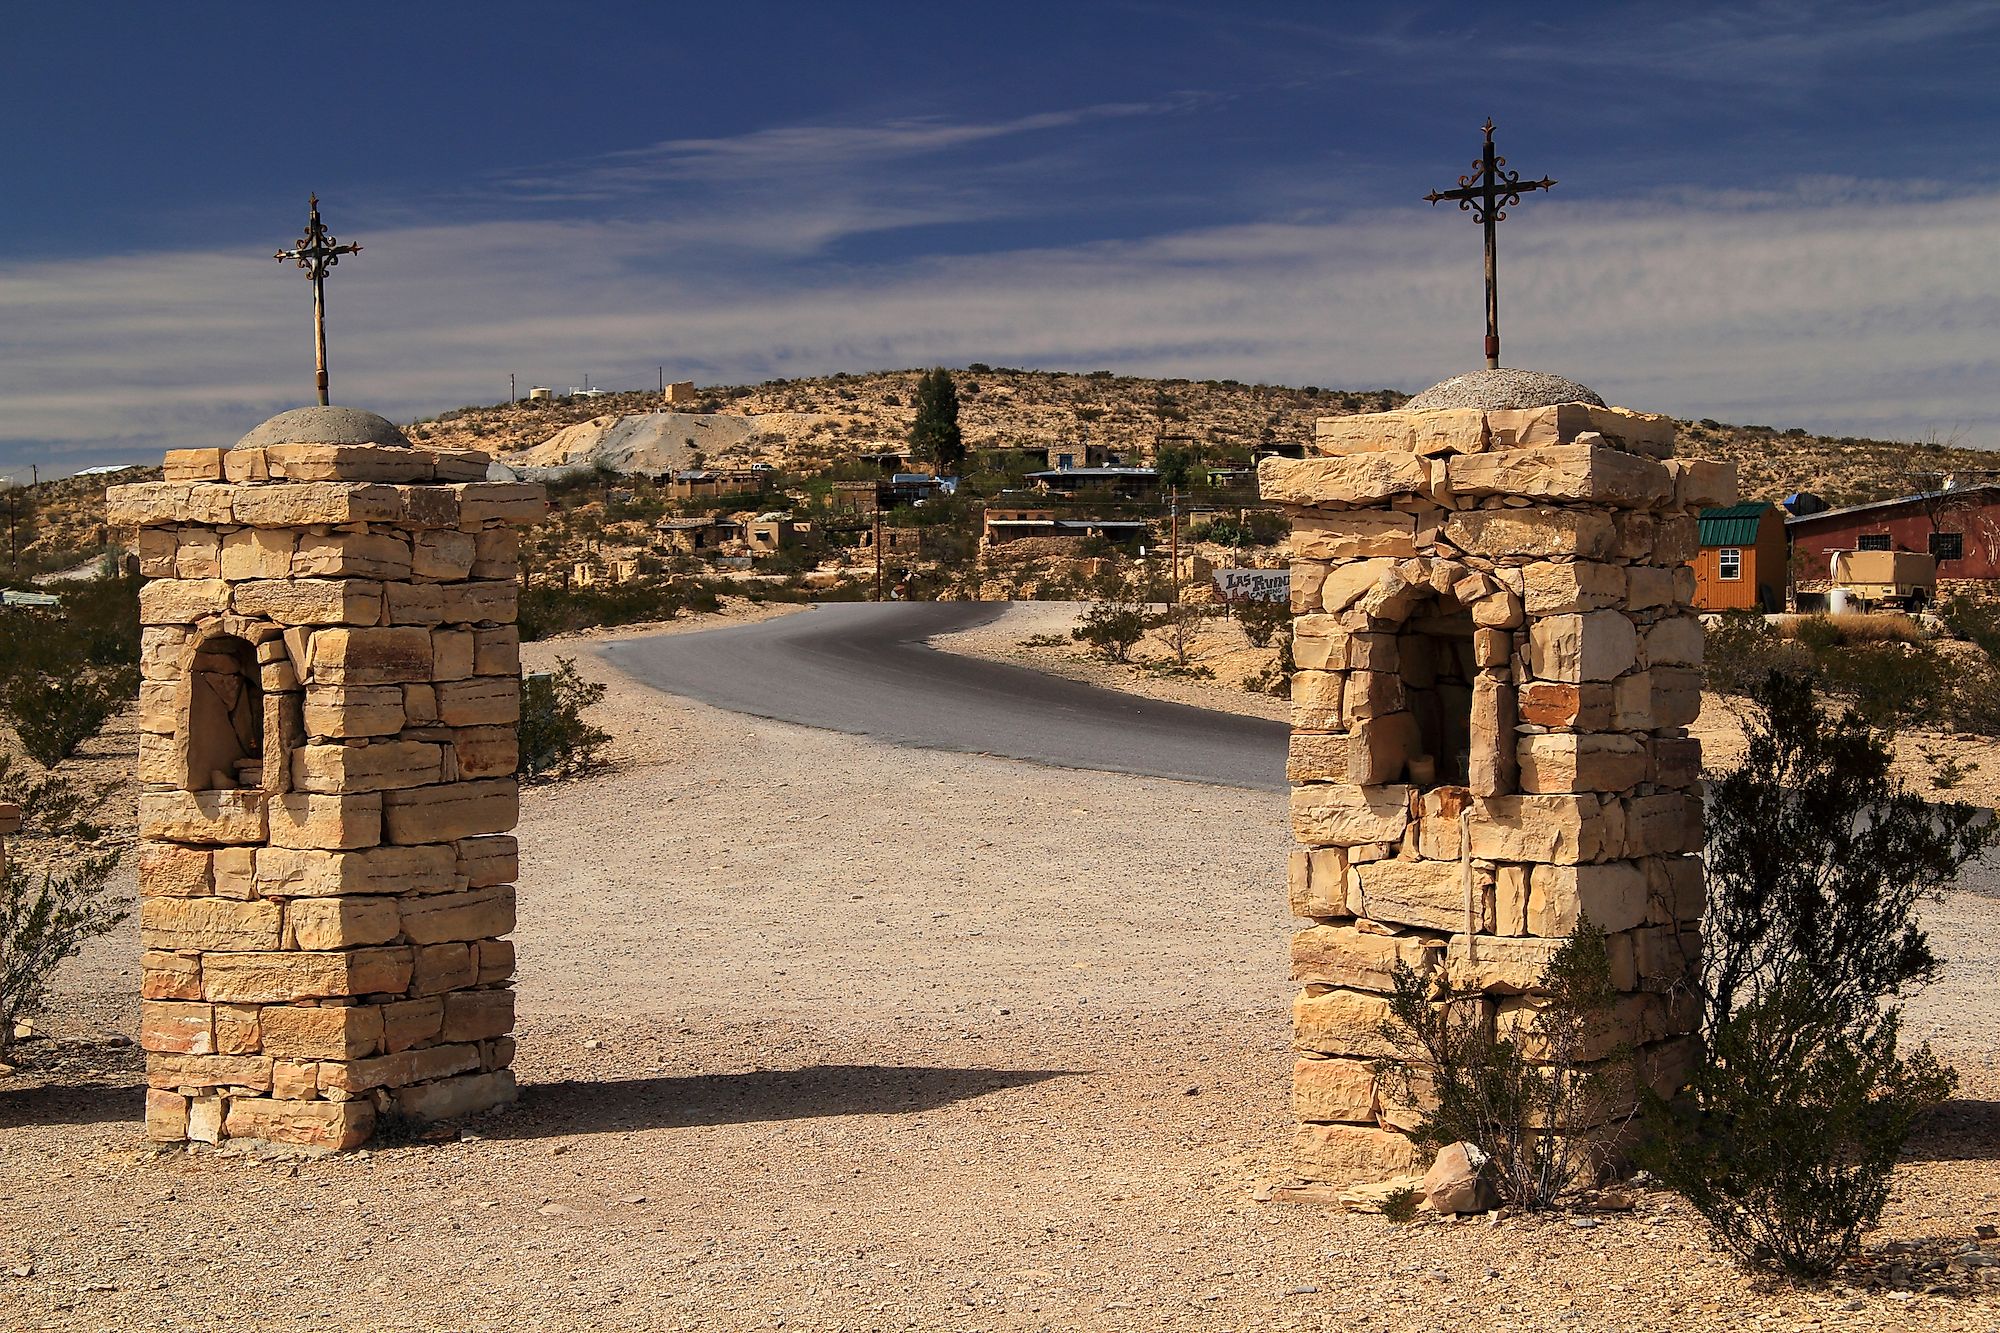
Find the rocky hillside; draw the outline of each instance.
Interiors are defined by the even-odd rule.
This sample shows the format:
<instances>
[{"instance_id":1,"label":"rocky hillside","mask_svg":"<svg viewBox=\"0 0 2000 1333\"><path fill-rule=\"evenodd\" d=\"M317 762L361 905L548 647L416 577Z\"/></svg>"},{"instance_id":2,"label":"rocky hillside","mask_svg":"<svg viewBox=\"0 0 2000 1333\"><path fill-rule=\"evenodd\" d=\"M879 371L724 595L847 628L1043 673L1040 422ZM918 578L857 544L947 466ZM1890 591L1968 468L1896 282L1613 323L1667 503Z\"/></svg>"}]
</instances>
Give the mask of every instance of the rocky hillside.
<instances>
[{"instance_id":1,"label":"rocky hillside","mask_svg":"<svg viewBox=\"0 0 2000 1333\"><path fill-rule=\"evenodd\" d=\"M909 426L918 370L903 370L712 388L695 415L714 414L708 429L687 429L692 415L660 413L658 395L650 392L460 409L409 428L417 442L481 447L502 455L543 446L565 428L595 422L606 435L622 415L653 414L645 429L670 447L651 451L678 467L699 452L706 463L725 465L762 461L785 469L808 470L870 448L897 446ZM1395 408L1406 396L1389 390L1357 391L1089 374L1019 371L976 364L958 373L962 423L969 446L1090 440L1131 456L1148 457L1157 438L1199 447L1213 457L1246 451L1262 442L1309 438L1316 417ZM1796 490L1811 490L1836 505L1883 498L1923 487L1925 474L2000 468L2000 454L1984 450L1847 438L1705 420L1682 423L1680 454L1737 461L1745 497L1778 499ZM560 445L538 450L531 463L569 461L575 450Z\"/></svg>"}]
</instances>

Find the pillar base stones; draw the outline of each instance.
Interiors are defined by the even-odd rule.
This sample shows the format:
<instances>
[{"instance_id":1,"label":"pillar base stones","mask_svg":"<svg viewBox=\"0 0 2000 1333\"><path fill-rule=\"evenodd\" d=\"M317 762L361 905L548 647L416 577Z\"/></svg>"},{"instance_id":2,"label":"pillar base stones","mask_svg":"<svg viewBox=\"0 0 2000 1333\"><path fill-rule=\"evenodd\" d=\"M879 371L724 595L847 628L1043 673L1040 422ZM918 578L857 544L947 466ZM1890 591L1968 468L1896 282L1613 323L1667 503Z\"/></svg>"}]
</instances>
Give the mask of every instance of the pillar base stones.
<instances>
[{"instance_id":1,"label":"pillar base stones","mask_svg":"<svg viewBox=\"0 0 2000 1333\"><path fill-rule=\"evenodd\" d=\"M415 450L387 420L346 409L299 409L265 423L234 448L172 451L163 482L112 488L106 510L112 526L136 527L142 573L141 820L142 1045L148 1056L147 1134L158 1141L259 1139L330 1151L362 1144L386 1114L421 1120L460 1116L512 1100L515 839L519 670L515 570L518 530L546 511L539 486L486 482L487 457L473 451Z\"/></svg>"},{"instance_id":2,"label":"pillar base stones","mask_svg":"<svg viewBox=\"0 0 2000 1333\"><path fill-rule=\"evenodd\" d=\"M1342 1185L1422 1169L1409 1137L1418 1109L1394 1104L1374 1078L1393 971L1399 964L1479 994L1486 1022L1533 1045L1540 978L1558 944L1585 915L1606 932L1618 1002L1599 1054L1629 1045L1642 1078L1670 1079L1684 1060L1694 1016L1686 998L1702 906L1699 744L1685 733L1698 711L1702 631L1691 607L1694 512L1734 500L1733 468L1672 459L1673 422L1590 401L1507 403L1331 418L1319 423L1314 457L1261 463L1262 493L1283 503L1293 521L1294 727L1289 766L1294 834L1289 901L1309 924L1294 937L1296 1169L1305 1181Z\"/></svg>"}]
</instances>

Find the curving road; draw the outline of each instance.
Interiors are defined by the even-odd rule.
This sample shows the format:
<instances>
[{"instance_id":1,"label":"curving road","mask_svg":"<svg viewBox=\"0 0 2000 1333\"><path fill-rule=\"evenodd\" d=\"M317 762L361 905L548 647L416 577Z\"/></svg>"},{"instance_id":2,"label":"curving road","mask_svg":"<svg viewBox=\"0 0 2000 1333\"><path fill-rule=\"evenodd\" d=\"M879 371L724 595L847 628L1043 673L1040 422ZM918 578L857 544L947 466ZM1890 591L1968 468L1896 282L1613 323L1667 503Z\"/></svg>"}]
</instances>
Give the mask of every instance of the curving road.
<instances>
[{"instance_id":1,"label":"curving road","mask_svg":"<svg viewBox=\"0 0 2000 1333\"><path fill-rule=\"evenodd\" d=\"M902 745L989 754L1065 767L1112 771L1268 790L1283 790L1287 728L1285 724L1138 697L1007 664L940 651L925 644L928 637L989 622L1005 612L1005 603L837 603L751 625L612 643L603 650L625 673L659 690L750 715L862 735Z\"/></svg>"}]
</instances>

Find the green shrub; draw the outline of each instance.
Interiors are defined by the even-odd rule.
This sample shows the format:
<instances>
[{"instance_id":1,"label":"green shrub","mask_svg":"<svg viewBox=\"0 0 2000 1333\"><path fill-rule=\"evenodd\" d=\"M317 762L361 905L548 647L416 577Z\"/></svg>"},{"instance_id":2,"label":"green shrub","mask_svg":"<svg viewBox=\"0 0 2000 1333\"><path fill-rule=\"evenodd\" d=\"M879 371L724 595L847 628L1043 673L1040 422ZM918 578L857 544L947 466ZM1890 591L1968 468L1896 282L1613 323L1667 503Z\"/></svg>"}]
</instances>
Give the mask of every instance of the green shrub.
<instances>
[{"instance_id":1,"label":"green shrub","mask_svg":"<svg viewBox=\"0 0 2000 1333\"><path fill-rule=\"evenodd\" d=\"M1517 1037L1498 1035L1483 992L1457 988L1441 968L1423 974L1399 961L1382 1036L1401 1053L1378 1062L1377 1073L1389 1098L1406 1107L1425 1107L1412 1138L1433 1150L1461 1141L1476 1145L1492 1163L1495 1186L1504 1200L1530 1210L1552 1206L1577 1187L1593 1183L1605 1151L1592 1132L1633 1103L1628 1053L1620 1049L1596 1060L1615 997L1604 933L1585 918L1551 957L1537 988L1543 1001L1530 1027Z\"/></svg>"},{"instance_id":2,"label":"green shrub","mask_svg":"<svg viewBox=\"0 0 2000 1333\"><path fill-rule=\"evenodd\" d=\"M1143 639L1150 616L1144 604L1125 600L1092 603L1071 633L1074 640L1085 644L1105 660L1120 663L1128 662L1131 650Z\"/></svg>"},{"instance_id":3,"label":"green shrub","mask_svg":"<svg viewBox=\"0 0 2000 1333\"><path fill-rule=\"evenodd\" d=\"M23 750L38 763L51 770L70 757L133 699L138 685L137 668L123 667L82 671L67 675L36 675L16 685L8 694L7 705Z\"/></svg>"},{"instance_id":4,"label":"green shrub","mask_svg":"<svg viewBox=\"0 0 2000 1333\"><path fill-rule=\"evenodd\" d=\"M608 689L604 684L583 679L570 658L558 658L553 673L527 675L523 681L520 720L518 726L521 774L529 782L564 776L596 765L611 735L585 721L583 710L602 701Z\"/></svg>"},{"instance_id":5,"label":"green shrub","mask_svg":"<svg viewBox=\"0 0 2000 1333\"><path fill-rule=\"evenodd\" d=\"M1288 601L1255 599L1241 602L1235 608L1236 617L1250 643L1259 648L1268 647L1275 635L1282 631L1288 633L1294 616Z\"/></svg>"},{"instance_id":6,"label":"green shrub","mask_svg":"<svg viewBox=\"0 0 2000 1333\"><path fill-rule=\"evenodd\" d=\"M1747 752L1740 767L1711 781L1706 858L1708 893L1697 985L1702 1055L1695 1073L1671 1104L1647 1093L1652 1136L1644 1158L1666 1183L1685 1194L1723 1244L1748 1261L1809 1278L1824 1277L1879 1217L1897 1155L1916 1117L1948 1095L1953 1079L1923 1047L1906 1059L1898 1054L1899 1010L1888 1002L1931 979L1939 965L1915 916L1920 901L1943 890L1993 839L1992 823L1966 805L1927 803L1893 779L1889 747L1855 708L1828 714L1810 672L1771 671L1752 692Z\"/></svg>"}]
</instances>

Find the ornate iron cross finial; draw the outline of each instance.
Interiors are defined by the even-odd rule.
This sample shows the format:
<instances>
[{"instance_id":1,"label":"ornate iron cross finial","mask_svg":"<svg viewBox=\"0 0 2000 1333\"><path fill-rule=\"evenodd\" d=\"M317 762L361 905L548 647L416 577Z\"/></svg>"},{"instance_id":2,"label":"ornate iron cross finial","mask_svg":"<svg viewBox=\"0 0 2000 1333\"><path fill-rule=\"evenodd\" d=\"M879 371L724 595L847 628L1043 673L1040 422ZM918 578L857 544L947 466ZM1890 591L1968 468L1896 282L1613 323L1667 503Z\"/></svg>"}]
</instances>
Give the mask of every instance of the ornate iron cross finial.
<instances>
[{"instance_id":1,"label":"ornate iron cross finial","mask_svg":"<svg viewBox=\"0 0 2000 1333\"><path fill-rule=\"evenodd\" d=\"M295 244L293 249L277 252L274 257L279 261L294 260L299 269L307 273L313 286L316 351L316 381L320 405L329 405L323 286L328 271L337 264L340 256L358 254L362 248L359 244L340 245L324 226L319 215L316 193L309 196L309 222L305 233Z\"/></svg>"},{"instance_id":2,"label":"ornate iron cross finial","mask_svg":"<svg viewBox=\"0 0 2000 1333\"><path fill-rule=\"evenodd\" d=\"M1456 200L1461 211L1471 212L1484 231L1486 299L1486 323L1485 354L1487 368L1498 368L1500 343L1498 326L1496 224L1507 216L1505 209L1518 205L1524 192L1551 189L1557 182L1546 177L1538 181L1522 181L1518 172L1505 171L1506 157L1496 156L1493 138L1495 127L1489 116L1482 128L1485 136L1482 157L1474 160L1475 173L1459 177L1459 189L1434 191L1423 197L1434 206L1441 201Z\"/></svg>"}]
</instances>

